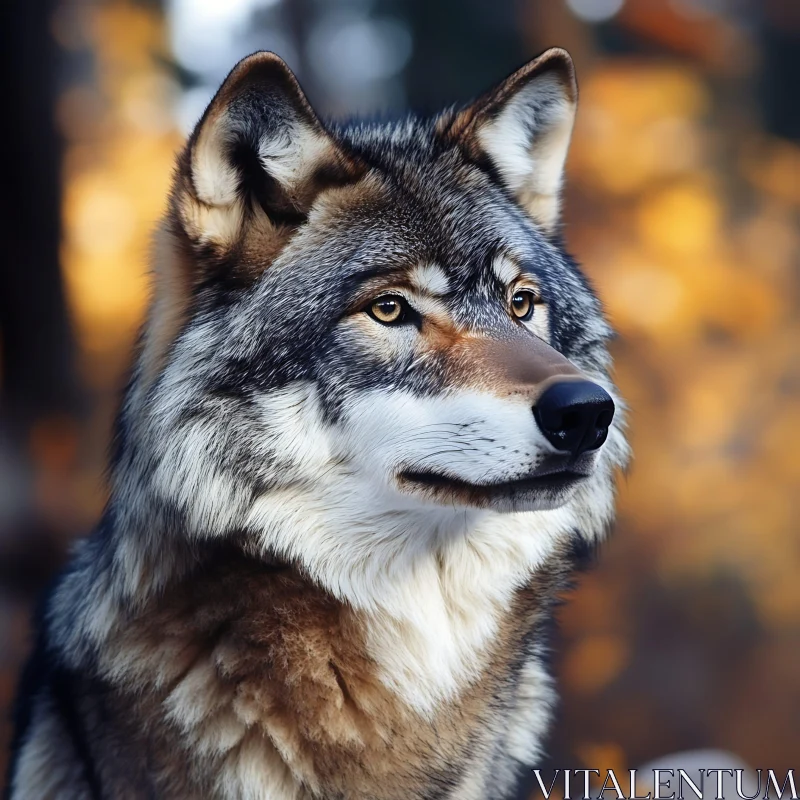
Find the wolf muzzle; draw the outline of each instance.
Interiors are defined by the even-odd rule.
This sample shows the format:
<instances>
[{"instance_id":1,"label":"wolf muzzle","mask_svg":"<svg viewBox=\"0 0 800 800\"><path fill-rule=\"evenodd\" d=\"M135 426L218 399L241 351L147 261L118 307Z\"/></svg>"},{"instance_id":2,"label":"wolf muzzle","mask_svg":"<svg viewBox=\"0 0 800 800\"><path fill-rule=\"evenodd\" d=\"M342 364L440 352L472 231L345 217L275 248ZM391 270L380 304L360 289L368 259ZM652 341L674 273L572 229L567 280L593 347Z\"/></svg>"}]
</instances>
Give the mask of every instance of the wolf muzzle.
<instances>
[{"instance_id":1,"label":"wolf muzzle","mask_svg":"<svg viewBox=\"0 0 800 800\"><path fill-rule=\"evenodd\" d=\"M602 387L590 380L571 362L555 349L538 338L526 336L499 340L483 341L479 358L495 388L504 392L527 395L531 400L534 417L541 432L553 447L574 459L586 452L598 449L606 440L615 410L613 399Z\"/></svg>"}]
</instances>

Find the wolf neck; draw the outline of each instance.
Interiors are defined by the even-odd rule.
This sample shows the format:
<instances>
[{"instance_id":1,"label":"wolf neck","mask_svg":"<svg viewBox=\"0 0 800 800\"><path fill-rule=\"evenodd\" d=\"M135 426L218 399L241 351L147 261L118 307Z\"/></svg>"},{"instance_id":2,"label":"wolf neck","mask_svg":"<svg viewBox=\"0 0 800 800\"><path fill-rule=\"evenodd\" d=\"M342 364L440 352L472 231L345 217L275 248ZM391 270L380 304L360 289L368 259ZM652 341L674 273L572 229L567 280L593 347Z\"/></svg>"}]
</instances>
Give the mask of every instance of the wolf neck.
<instances>
[{"instance_id":1,"label":"wolf neck","mask_svg":"<svg viewBox=\"0 0 800 800\"><path fill-rule=\"evenodd\" d=\"M361 635L362 656L376 665L378 681L415 712L428 718L479 677L515 592L565 543L573 521L568 511L513 515L463 514L443 516L433 528L413 513L395 514L391 520L366 515L362 529L326 530L325 521L315 519L311 504L304 504L304 531L309 537L325 535L335 545L329 554L320 546L324 562L307 560L283 546L284 536L297 536L298 507L277 496L265 498L253 514L264 532L255 546L252 539L245 549L261 563L269 565L271 553L280 552L276 561L298 565L290 573L311 591L353 610ZM60 591L69 592L70 583L83 594L90 585L92 598L74 596L60 606L74 609L76 616L60 629L71 631L69 652L87 655L119 639L120 629L163 608L172 594L188 583L222 552L241 552L236 544L230 551L211 541L185 544L175 531L126 530L119 519L106 521L107 529L86 543L78 557L78 566ZM342 546L348 541L355 548L360 538L370 541L377 558L358 558L359 550ZM273 580L268 570L262 580Z\"/></svg>"}]
</instances>

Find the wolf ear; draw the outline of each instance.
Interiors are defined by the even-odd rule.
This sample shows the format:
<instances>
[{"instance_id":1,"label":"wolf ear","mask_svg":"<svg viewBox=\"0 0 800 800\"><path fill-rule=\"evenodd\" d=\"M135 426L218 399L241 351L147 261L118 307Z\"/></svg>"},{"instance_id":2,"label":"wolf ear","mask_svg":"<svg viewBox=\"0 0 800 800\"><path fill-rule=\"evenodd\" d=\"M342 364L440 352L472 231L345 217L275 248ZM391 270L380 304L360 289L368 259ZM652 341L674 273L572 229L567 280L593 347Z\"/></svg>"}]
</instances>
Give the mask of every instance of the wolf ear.
<instances>
[{"instance_id":1,"label":"wolf ear","mask_svg":"<svg viewBox=\"0 0 800 800\"><path fill-rule=\"evenodd\" d=\"M327 185L346 182L354 177L355 163L345 155L317 118L294 76L285 63L274 53L258 52L240 61L226 79L198 123L179 162L176 189L172 196L177 212L190 239L200 244L224 250L241 241L247 223L256 223L262 232L280 232L303 221L317 193Z\"/></svg>"},{"instance_id":2,"label":"wolf ear","mask_svg":"<svg viewBox=\"0 0 800 800\"><path fill-rule=\"evenodd\" d=\"M564 49L552 48L518 70L493 90L454 118L449 128L476 157L488 157L506 187L534 220L548 233L554 231L559 220L561 183L577 105L577 86L572 58Z\"/></svg>"}]
</instances>

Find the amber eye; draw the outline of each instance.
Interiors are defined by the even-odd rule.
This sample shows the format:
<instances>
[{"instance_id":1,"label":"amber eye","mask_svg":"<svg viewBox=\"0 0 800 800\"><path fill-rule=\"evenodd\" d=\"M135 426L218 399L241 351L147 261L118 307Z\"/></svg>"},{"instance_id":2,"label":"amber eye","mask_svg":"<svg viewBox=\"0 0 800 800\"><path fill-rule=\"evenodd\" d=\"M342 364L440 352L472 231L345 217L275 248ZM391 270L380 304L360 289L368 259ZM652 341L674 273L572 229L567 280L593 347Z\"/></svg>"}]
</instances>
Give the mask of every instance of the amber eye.
<instances>
[{"instance_id":1,"label":"amber eye","mask_svg":"<svg viewBox=\"0 0 800 800\"><path fill-rule=\"evenodd\" d=\"M377 321L386 325L390 325L402 323L406 319L407 305L404 299L398 296L392 295L387 295L378 298L371 303L367 310L368 314Z\"/></svg>"},{"instance_id":2,"label":"amber eye","mask_svg":"<svg viewBox=\"0 0 800 800\"><path fill-rule=\"evenodd\" d=\"M515 317L522 321L527 321L533 316L534 308L537 298L536 294L532 290L526 289L517 289L511 299L511 309Z\"/></svg>"}]
</instances>

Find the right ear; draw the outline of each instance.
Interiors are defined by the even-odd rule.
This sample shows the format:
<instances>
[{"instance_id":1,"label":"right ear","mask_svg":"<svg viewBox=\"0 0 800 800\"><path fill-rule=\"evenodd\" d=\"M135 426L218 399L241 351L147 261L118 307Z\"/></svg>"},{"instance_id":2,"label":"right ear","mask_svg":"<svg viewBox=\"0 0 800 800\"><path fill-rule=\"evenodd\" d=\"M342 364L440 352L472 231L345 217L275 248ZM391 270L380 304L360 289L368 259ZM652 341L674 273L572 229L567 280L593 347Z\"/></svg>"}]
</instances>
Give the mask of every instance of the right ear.
<instances>
[{"instance_id":1,"label":"right ear","mask_svg":"<svg viewBox=\"0 0 800 800\"><path fill-rule=\"evenodd\" d=\"M172 205L190 242L224 254L248 237L248 227L256 226L259 234L285 239L286 233L304 220L317 193L327 186L349 182L358 176L359 168L324 129L286 63L272 52L258 52L240 61L225 80L198 123L179 161Z\"/></svg>"},{"instance_id":2,"label":"right ear","mask_svg":"<svg viewBox=\"0 0 800 800\"><path fill-rule=\"evenodd\" d=\"M501 182L533 220L547 233L553 233L558 228L560 212L560 193L566 159L575 116L578 91L572 59L562 48L552 48L518 70L477 101L454 116L444 116L440 123L442 135L458 142L477 161L488 160L493 166Z\"/></svg>"},{"instance_id":3,"label":"right ear","mask_svg":"<svg viewBox=\"0 0 800 800\"><path fill-rule=\"evenodd\" d=\"M172 344L187 319L194 290L212 277L233 278L235 283L248 283L266 270L307 216L316 195L326 187L352 182L362 175L364 169L335 142L317 118L291 71L277 55L261 51L242 60L228 76L199 121L177 163L169 211L156 236L153 263L154 286L149 316L142 340L140 389L145 390L158 376Z\"/></svg>"}]
</instances>

